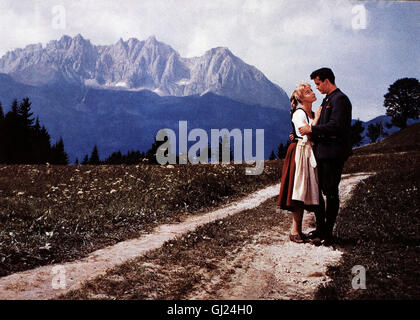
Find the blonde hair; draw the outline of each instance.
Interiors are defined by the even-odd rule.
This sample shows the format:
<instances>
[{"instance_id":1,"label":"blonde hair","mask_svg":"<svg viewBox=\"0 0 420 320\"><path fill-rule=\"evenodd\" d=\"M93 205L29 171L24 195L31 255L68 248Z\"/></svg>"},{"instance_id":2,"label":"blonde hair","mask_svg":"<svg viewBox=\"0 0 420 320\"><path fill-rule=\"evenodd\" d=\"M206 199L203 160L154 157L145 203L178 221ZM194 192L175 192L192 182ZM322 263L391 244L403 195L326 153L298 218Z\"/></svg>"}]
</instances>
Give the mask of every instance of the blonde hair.
<instances>
[{"instance_id":1,"label":"blonde hair","mask_svg":"<svg viewBox=\"0 0 420 320\"><path fill-rule=\"evenodd\" d=\"M303 96L303 93L306 88L310 88L310 84L306 82L302 82L297 85L290 98L291 105L291 109L290 112L293 113L298 105L301 101Z\"/></svg>"}]
</instances>

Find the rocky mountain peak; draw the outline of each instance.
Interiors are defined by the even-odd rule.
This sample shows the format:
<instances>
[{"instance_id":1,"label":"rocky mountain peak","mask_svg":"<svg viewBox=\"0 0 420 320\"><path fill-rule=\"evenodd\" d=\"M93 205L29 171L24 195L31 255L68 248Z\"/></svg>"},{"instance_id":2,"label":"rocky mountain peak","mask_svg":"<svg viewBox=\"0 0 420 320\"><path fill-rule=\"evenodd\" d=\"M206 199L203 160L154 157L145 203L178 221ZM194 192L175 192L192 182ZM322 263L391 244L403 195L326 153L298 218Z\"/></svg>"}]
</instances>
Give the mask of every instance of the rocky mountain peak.
<instances>
[{"instance_id":1,"label":"rocky mountain peak","mask_svg":"<svg viewBox=\"0 0 420 320\"><path fill-rule=\"evenodd\" d=\"M85 39L80 33L76 35L73 39L74 40L80 42L80 41L84 41Z\"/></svg>"},{"instance_id":2,"label":"rocky mountain peak","mask_svg":"<svg viewBox=\"0 0 420 320\"><path fill-rule=\"evenodd\" d=\"M145 42L148 44L154 44L154 45L158 43L158 42L155 36L153 35L149 37L148 37Z\"/></svg>"},{"instance_id":3,"label":"rocky mountain peak","mask_svg":"<svg viewBox=\"0 0 420 320\"><path fill-rule=\"evenodd\" d=\"M212 49L208 51L211 55L218 55L229 56L233 56L233 53L226 47L215 47L217 48L212 48Z\"/></svg>"},{"instance_id":4,"label":"rocky mountain peak","mask_svg":"<svg viewBox=\"0 0 420 320\"><path fill-rule=\"evenodd\" d=\"M49 84L59 81L66 81L73 84L78 83L83 86L90 86L126 90L140 90L147 89L163 95L184 96L213 92L243 102L273 107L288 108L287 97L283 90L271 82L256 68L247 64L237 57L227 47L217 47L206 52L202 57L188 58L183 58L170 46L157 40L154 35L142 41L132 37L125 42L122 38L112 45L98 46L94 45L79 33L73 38L66 35L57 40L49 42L45 48L40 45L30 45L23 49L19 49L5 55L0 60L0 72L8 74L16 81L32 85L42 85Z\"/></svg>"}]
</instances>

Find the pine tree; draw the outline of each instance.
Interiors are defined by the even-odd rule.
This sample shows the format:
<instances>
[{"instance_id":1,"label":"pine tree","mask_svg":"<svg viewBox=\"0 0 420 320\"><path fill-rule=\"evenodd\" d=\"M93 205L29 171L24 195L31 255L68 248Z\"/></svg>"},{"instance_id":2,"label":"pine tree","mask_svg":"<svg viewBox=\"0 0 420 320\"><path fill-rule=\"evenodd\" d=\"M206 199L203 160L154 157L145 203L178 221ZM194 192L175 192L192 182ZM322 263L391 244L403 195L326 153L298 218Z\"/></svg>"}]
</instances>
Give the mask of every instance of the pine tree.
<instances>
[{"instance_id":1,"label":"pine tree","mask_svg":"<svg viewBox=\"0 0 420 320\"><path fill-rule=\"evenodd\" d=\"M26 98L19 104L17 99L13 100L10 111L4 116L2 108L0 108L0 119L1 124L0 133L0 162L11 164L40 164L50 162L54 152L58 149L62 149L60 161L63 165L66 161L66 156L62 142L52 151L50 140L50 136L44 126L41 127L38 116L35 121L32 117L30 98Z\"/></svg>"},{"instance_id":2,"label":"pine tree","mask_svg":"<svg viewBox=\"0 0 420 320\"><path fill-rule=\"evenodd\" d=\"M18 115L18 103L17 99L14 99L11 106L11 110L5 115L4 120L4 146L4 153L5 163L10 164L15 164L20 162L19 155L21 141L19 132L20 132L19 118Z\"/></svg>"},{"instance_id":3,"label":"pine tree","mask_svg":"<svg viewBox=\"0 0 420 320\"><path fill-rule=\"evenodd\" d=\"M124 164L131 165L138 164L142 163L142 159L146 157L145 153L138 151L128 151L127 154L123 155L120 150L117 152L113 152L104 162L104 163L112 165L117 165Z\"/></svg>"},{"instance_id":4,"label":"pine tree","mask_svg":"<svg viewBox=\"0 0 420 320\"><path fill-rule=\"evenodd\" d=\"M16 99L14 99L12 103L11 110L12 114L16 115L17 117L18 113L18 100Z\"/></svg>"},{"instance_id":5,"label":"pine tree","mask_svg":"<svg viewBox=\"0 0 420 320\"><path fill-rule=\"evenodd\" d=\"M155 140L150 149L146 152L145 157L148 161L149 164L158 164L156 157L156 154L158 149L160 145L164 143L165 142L159 141L157 141L155 137Z\"/></svg>"},{"instance_id":6,"label":"pine tree","mask_svg":"<svg viewBox=\"0 0 420 320\"><path fill-rule=\"evenodd\" d=\"M41 141L40 137L41 133L41 129L39 121L39 119L37 116L36 121L34 126L32 129L31 135L32 139L31 150L31 157L32 163L37 164L42 163L41 160L42 157L41 152Z\"/></svg>"},{"instance_id":7,"label":"pine tree","mask_svg":"<svg viewBox=\"0 0 420 320\"><path fill-rule=\"evenodd\" d=\"M383 129L382 124L383 123L379 122L375 124L370 124L368 127L367 137L370 139L371 143L372 143L376 142L378 138L382 135Z\"/></svg>"},{"instance_id":8,"label":"pine tree","mask_svg":"<svg viewBox=\"0 0 420 320\"><path fill-rule=\"evenodd\" d=\"M3 120L2 147L2 162L13 164L36 164L41 162L41 154L44 153L47 157L50 150L50 145L48 140L46 145L39 141L43 138L39 124L39 118L34 126L34 119L32 118L31 105L29 98L25 98L19 105L16 99L12 102L11 111L7 113ZM41 151L43 145L45 148Z\"/></svg>"},{"instance_id":9,"label":"pine tree","mask_svg":"<svg viewBox=\"0 0 420 320\"><path fill-rule=\"evenodd\" d=\"M142 153L139 151L130 151L126 154L128 155L124 157L124 163L128 165L131 165L140 163L142 158Z\"/></svg>"},{"instance_id":10,"label":"pine tree","mask_svg":"<svg viewBox=\"0 0 420 320\"><path fill-rule=\"evenodd\" d=\"M44 164L47 162L51 162L52 150L50 140L50 136L45 127L40 125L38 116L34 125L31 131L31 137L32 141L31 148L31 163L38 164Z\"/></svg>"},{"instance_id":11,"label":"pine tree","mask_svg":"<svg viewBox=\"0 0 420 320\"><path fill-rule=\"evenodd\" d=\"M290 141L288 141L285 146L281 142L277 149L277 158L280 159L284 159L287 153L288 146L290 145Z\"/></svg>"},{"instance_id":12,"label":"pine tree","mask_svg":"<svg viewBox=\"0 0 420 320\"><path fill-rule=\"evenodd\" d=\"M106 164L115 165L123 164L123 157L121 153L121 151L117 151L119 152L114 152L104 161Z\"/></svg>"},{"instance_id":13,"label":"pine tree","mask_svg":"<svg viewBox=\"0 0 420 320\"><path fill-rule=\"evenodd\" d=\"M64 149L64 143L62 138L60 138L59 142L54 145L51 149L51 164L62 165L68 165L69 161L68 156Z\"/></svg>"},{"instance_id":14,"label":"pine tree","mask_svg":"<svg viewBox=\"0 0 420 320\"><path fill-rule=\"evenodd\" d=\"M36 132L40 132L41 131L41 127L39 121L39 117L37 117L36 120L34 127L34 131Z\"/></svg>"},{"instance_id":15,"label":"pine tree","mask_svg":"<svg viewBox=\"0 0 420 320\"><path fill-rule=\"evenodd\" d=\"M87 154L86 154L81 164L84 165L88 165L89 163L89 158Z\"/></svg>"},{"instance_id":16,"label":"pine tree","mask_svg":"<svg viewBox=\"0 0 420 320\"><path fill-rule=\"evenodd\" d=\"M41 129L38 116L34 126L30 127L28 133L25 134L25 140L29 145L26 150L26 155L24 161L19 162L21 163L42 164L51 161L49 160L51 148L50 143L50 137L44 126Z\"/></svg>"},{"instance_id":17,"label":"pine tree","mask_svg":"<svg viewBox=\"0 0 420 320\"><path fill-rule=\"evenodd\" d=\"M31 107L32 103L29 100L29 98L24 98L22 102L19 105L17 112L18 112L18 116L20 127L20 136L21 142L20 149L21 147L20 154L20 163L24 163L26 164L30 163L34 163L35 159L34 159L32 151L33 151L32 147L33 143L33 125L34 119L30 117L34 114L31 111Z\"/></svg>"},{"instance_id":18,"label":"pine tree","mask_svg":"<svg viewBox=\"0 0 420 320\"><path fill-rule=\"evenodd\" d=\"M271 153L270 158L269 156L269 160L276 160L277 158L274 152L274 149Z\"/></svg>"},{"instance_id":19,"label":"pine tree","mask_svg":"<svg viewBox=\"0 0 420 320\"><path fill-rule=\"evenodd\" d=\"M357 120L351 127L351 138L352 146L360 146L361 142L363 139L362 132L365 130L361 121L359 120Z\"/></svg>"},{"instance_id":20,"label":"pine tree","mask_svg":"<svg viewBox=\"0 0 420 320\"><path fill-rule=\"evenodd\" d=\"M99 155L97 145L95 145L90 158L89 159L89 164L94 165L99 165L100 163Z\"/></svg>"},{"instance_id":21,"label":"pine tree","mask_svg":"<svg viewBox=\"0 0 420 320\"><path fill-rule=\"evenodd\" d=\"M34 114L30 112L32 103L29 100L29 98L24 98L22 103L19 106L17 112L21 120L24 127L29 129L30 128L33 126L34 119L31 119L31 116Z\"/></svg>"},{"instance_id":22,"label":"pine tree","mask_svg":"<svg viewBox=\"0 0 420 320\"><path fill-rule=\"evenodd\" d=\"M50 140L51 138L45 126L42 126L39 133L39 145L41 158L40 159L40 164L44 164L49 161L50 157L51 147L51 142Z\"/></svg>"}]
</instances>

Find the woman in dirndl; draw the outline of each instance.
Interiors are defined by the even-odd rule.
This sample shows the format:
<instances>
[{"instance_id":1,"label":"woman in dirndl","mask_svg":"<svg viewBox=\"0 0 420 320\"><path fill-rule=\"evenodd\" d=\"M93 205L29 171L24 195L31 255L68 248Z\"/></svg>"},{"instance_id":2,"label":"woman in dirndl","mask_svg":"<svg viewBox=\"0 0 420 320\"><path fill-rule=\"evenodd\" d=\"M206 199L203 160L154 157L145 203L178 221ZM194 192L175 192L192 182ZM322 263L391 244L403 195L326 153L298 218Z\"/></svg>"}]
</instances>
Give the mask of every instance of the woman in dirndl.
<instances>
[{"instance_id":1,"label":"woman in dirndl","mask_svg":"<svg viewBox=\"0 0 420 320\"><path fill-rule=\"evenodd\" d=\"M306 243L306 237L302 232L302 223L304 210L315 212L319 204L319 192L316 160L312 149L313 143L308 136L304 136L300 135L298 129L306 123L310 125L315 125L318 123L321 111L321 106L314 115L312 111L312 103L317 100L315 94L312 90L310 84L302 82L298 85L290 97L291 105L291 112L294 141L289 145L283 165L282 172L280 193L278 199L278 205L280 209L291 211L293 214L293 219L291 231L289 237L291 241L299 243Z\"/></svg>"}]
</instances>

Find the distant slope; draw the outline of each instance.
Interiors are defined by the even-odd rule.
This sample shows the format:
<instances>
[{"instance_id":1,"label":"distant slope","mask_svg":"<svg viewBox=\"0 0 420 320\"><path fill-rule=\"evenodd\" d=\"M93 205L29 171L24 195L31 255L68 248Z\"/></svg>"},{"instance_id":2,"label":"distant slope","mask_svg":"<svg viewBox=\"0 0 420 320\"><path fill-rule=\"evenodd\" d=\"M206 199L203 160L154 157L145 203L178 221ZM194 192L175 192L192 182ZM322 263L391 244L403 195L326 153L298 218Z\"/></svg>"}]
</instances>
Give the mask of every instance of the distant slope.
<instances>
[{"instance_id":1,"label":"distant slope","mask_svg":"<svg viewBox=\"0 0 420 320\"><path fill-rule=\"evenodd\" d=\"M373 124L382 123L383 131L384 135L380 136L377 141L381 141L382 140L393 133L397 132L401 129L400 128L393 126L391 128L387 128L386 125L387 123L391 123L392 117L384 115L382 115L365 122L362 121L363 128L365 129L362 134L363 138L360 145L362 146L370 143L370 139L367 136L368 129L369 125ZM409 126L415 123L419 123L420 121L420 120L408 119L407 122L407 126ZM353 119L351 124L354 124L357 120Z\"/></svg>"},{"instance_id":2,"label":"distant slope","mask_svg":"<svg viewBox=\"0 0 420 320\"><path fill-rule=\"evenodd\" d=\"M367 145L362 147L356 148L353 151L355 155L362 154L377 153L381 153L400 152L407 151L420 150L420 123L416 123L400 131L394 133L390 135L390 136L379 142Z\"/></svg>"},{"instance_id":3,"label":"distant slope","mask_svg":"<svg viewBox=\"0 0 420 320\"><path fill-rule=\"evenodd\" d=\"M151 146L158 130L166 128L172 129L178 136L178 121L188 121L188 132L193 129L200 128L206 131L210 140L210 129L240 129L244 137L244 129L253 129L253 144L255 149L255 129L264 129L264 156L267 160L272 150L276 150L278 145L286 141L290 128L290 117L288 111L242 103L213 93L183 97L162 97L148 90L138 91L109 90L74 86L49 86L35 87L15 82L10 76L0 74L0 99L5 113L9 111L12 100L16 98L20 100L27 96L31 99L34 116L39 116L41 124L46 126L54 142L63 137L65 149L69 154L71 163L75 161L76 157L80 160L87 154L91 153L95 143L98 147L101 159L108 157L111 153L119 150L124 153L131 150L147 151Z\"/></svg>"}]
</instances>

